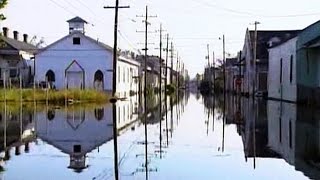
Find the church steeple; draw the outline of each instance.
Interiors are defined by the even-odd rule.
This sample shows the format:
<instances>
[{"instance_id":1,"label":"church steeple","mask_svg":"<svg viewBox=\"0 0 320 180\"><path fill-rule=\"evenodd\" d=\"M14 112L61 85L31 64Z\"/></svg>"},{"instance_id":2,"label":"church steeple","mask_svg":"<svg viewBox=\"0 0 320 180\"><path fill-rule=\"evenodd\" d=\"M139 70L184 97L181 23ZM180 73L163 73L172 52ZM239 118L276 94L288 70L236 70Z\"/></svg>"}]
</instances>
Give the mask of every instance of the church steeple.
<instances>
[{"instance_id":1,"label":"church steeple","mask_svg":"<svg viewBox=\"0 0 320 180\"><path fill-rule=\"evenodd\" d=\"M67 21L69 24L69 34L70 34L76 31L76 32L80 32L84 34L85 34L85 24L87 24L87 22L83 19L77 16L77 17L71 19Z\"/></svg>"}]
</instances>

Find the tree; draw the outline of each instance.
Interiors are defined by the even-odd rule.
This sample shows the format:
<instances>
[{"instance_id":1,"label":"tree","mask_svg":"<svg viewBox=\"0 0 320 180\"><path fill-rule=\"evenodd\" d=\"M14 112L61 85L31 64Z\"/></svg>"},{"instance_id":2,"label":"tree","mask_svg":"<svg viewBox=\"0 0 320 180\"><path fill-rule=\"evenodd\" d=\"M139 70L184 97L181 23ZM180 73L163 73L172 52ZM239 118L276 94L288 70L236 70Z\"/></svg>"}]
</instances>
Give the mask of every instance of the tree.
<instances>
[{"instance_id":1,"label":"tree","mask_svg":"<svg viewBox=\"0 0 320 180\"><path fill-rule=\"evenodd\" d=\"M2 9L8 4L8 0L0 0L0 9ZM5 20L6 18L4 14L2 13L0 13L0 20Z\"/></svg>"},{"instance_id":2,"label":"tree","mask_svg":"<svg viewBox=\"0 0 320 180\"><path fill-rule=\"evenodd\" d=\"M38 48L42 48L45 44L44 38L42 36L39 40L37 36L33 36L29 43L33 45Z\"/></svg>"}]
</instances>

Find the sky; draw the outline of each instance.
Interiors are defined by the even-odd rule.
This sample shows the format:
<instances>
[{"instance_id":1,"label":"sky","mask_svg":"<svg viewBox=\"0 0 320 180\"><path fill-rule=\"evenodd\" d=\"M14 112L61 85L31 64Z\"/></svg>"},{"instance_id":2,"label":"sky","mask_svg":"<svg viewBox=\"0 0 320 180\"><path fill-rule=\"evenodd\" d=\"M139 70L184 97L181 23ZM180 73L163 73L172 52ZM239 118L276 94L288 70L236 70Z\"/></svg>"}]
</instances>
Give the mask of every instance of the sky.
<instances>
[{"instance_id":1,"label":"sky","mask_svg":"<svg viewBox=\"0 0 320 180\"><path fill-rule=\"evenodd\" d=\"M121 5L129 5L130 9L120 9L119 14L119 48L136 51L143 48L144 34L137 32L144 30L143 18L136 17L145 14L146 5L149 10L149 15L155 15L155 18L149 18L150 24L149 31L154 32L149 34L149 55L159 55L158 45L160 40L158 31L161 23L166 31L163 34L169 34L170 39L173 43L175 51L175 63L177 54L184 63L191 77L202 72L207 62L205 58L208 53L207 44L209 44L209 53L211 63L213 51L216 58L222 58L222 41L218 39L225 34L225 41L226 53L235 56L243 47L245 33L247 28L254 29L253 21L259 21L258 30L289 30L302 29L315 22L320 19L319 0L313 0L298 1L284 0L271 0L265 1L247 0L138 0L119 0ZM112 46L113 44L114 10L110 9L104 9L103 6L115 6L115 0L26 0L10 0L8 6L2 12L6 15L7 20L0 22L0 27L9 27L11 33L15 30L19 31L21 40L24 33L29 34L29 38L36 36L44 39L47 45L52 43L68 34L68 25L66 21L76 16L78 16L89 22L86 28L86 35ZM166 44L165 35L163 35L163 44Z\"/></svg>"}]
</instances>

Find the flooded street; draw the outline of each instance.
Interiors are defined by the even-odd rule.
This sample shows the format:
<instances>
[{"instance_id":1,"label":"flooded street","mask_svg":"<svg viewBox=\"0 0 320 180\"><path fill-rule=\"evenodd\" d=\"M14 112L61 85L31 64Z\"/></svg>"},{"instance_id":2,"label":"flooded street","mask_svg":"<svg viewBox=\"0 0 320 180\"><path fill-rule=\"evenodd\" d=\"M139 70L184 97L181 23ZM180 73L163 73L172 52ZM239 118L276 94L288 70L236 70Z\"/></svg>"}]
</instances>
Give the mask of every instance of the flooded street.
<instances>
[{"instance_id":1,"label":"flooded street","mask_svg":"<svg viewBox=\"0 0 320 180\"><path fill-rule=\"evenodd\" d=\"M30 104L21 106L9 104L5 107L1 105L1 137L0 141L1 155L1 179L118 179L174 179L320 179L319 159L320 155L319 124L320 113L315 110L300 109L296 105L282 102L257 100L228 95L224 104L223 96L209 97L186 93L178 98L167 99L167 112L164 101L160 110L159 99L148 100L148 107L146 111L141 109L138 105L138 98L134 96L124 101L119 101L115 107L109 104L105 105L80 105L66 107L44 106ZM115 147L113 135L113 120L117 120L117 143ZM145 121L140 111L147 113ZM114 156L118 157L118 162L114 162Z\"/></svg>"}]
</instances>

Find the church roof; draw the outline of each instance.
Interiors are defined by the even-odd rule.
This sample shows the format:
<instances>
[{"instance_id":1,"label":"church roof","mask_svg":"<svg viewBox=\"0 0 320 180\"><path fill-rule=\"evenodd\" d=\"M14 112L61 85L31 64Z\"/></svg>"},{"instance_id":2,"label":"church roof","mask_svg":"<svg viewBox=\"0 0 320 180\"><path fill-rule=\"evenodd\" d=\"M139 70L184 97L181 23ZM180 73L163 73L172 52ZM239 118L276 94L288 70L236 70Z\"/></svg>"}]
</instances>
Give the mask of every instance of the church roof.
<instances>
[{"instance_id":1,"label":"church roof","mask_svg":"<svg viewBox=\"0 0 320 180\"><path fill-rule=\"evenodd\" d=\"M67 21L68 23L73 22L81 22L86 23L88 22L78 16L75 17Z\"/></svg>"}]
</instances>

